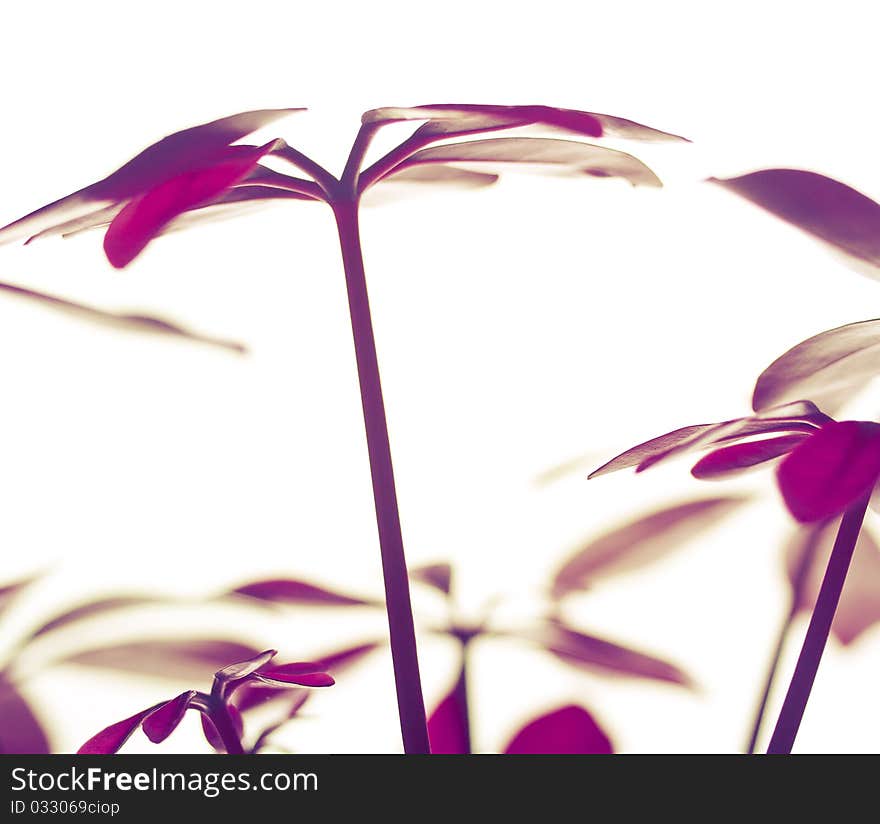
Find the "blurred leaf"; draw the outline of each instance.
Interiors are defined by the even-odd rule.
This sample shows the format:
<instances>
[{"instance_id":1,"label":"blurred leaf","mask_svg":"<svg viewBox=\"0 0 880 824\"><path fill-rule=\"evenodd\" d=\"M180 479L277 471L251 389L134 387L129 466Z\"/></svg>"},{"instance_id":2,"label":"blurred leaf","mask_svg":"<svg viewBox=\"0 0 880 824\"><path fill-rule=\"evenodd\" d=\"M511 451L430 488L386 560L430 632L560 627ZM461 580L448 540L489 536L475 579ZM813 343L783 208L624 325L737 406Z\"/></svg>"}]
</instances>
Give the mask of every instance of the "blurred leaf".
<instances>
[{"instance_id":1,"label":"blurred leaf","mask_svg":"<svg viewBox=\"0 0 880 824\"><path fill-rule=\"evenodd\" d=\"M460 163L464 162L546 164L558 167L570 174L600 177L622 177L633 185L662 186L661 182L647 166L631 155L604 147L572 141L542 138L495 138L436 146L418 151L396 168L408 168L427 163Z\"/></svg>"},{"instance_id":2,"label":"blurred leaf","mask_svg":"<svg viewBox=\"0 0 880 824\"><path fill-rule=\"evenodd\" d=\"M294 698L281 720L268 726L263 729L252 746L250 752L254 754L258 753L266 744L268 740L274 733L297 715L309 696L308 690L282 690L287 696L294 694Z\"/></svg>"},{"instance_id":3,"label":"blurred leaf","mask_svg":"<svg viewBox=\"0 0 880 824\"><path fill-rule=\"evenodd\" d=\"M0 614L9 607L16 596L25 589L37 580L39 576L31 576L0 587Z\"/></svg>"},{"instance_id":4,"label":"blurred leaf","mask_svg":"<svg viewBox=\"0 0 880 824\"><path fill-rule=\"evenodd\" d=\"M755 387L752 403L755 410L762 410L771 405L799 397L809 397L820 403L830 400L835 404L841 396L860 389L880 373L880 318L846 325L821 333L798 344L774 361L759 377Z\"/></svg>"},{"instance_id":5,"label":"blurred leaf","mask_svg":"<svg viewBox=\"0 0 880 824\"><path fill-rule=\"evenodd\" d=\"M79 218L114 202L130 199L164 181L189 171L213 165L216 153L232 143L286 115L303 110L290 108L244 112L174 133L150 146L107 177L68 196L47 205L0 229L0 243L38 234L51 226Z\"/></svg>"},{"instance_id":6,"label":"blurred leaf","mask_svg":"<svg viewBox=\"0 0 880 824\"><path fill-rule=\"evenodd\" d=\"M50 754L49 742L40 722L34 714L25 698L5 675L0 674L0 754L14 755L33 754Z\"/></svg>"},{"instance_id":7,"label":"blurred leaf","mask_svg":"<svg viewBox=\"0 0 880 824\"><path fill-rule=\"evenodd\" d=\"M333 673L338 673L359 662L363 657L379 648L384 642L369 642L317 657L316 662L320 664L323 669Z\"/></svg>"},{"instance_id":8,"label":"blurred leaf","mask_svg":"<svg viewBox=\"0 0 880 824\"><path fill-rule=\"evenodd\" d=\"M209 680L217 669L231 660L242 660L255 654L256 650L246 645L228 641L195 638L191 639L170 640L158 639L111 645L83 651L63 658L58 663L70 664L116 670L155 677L184 680L194 683Z\"/></svg>"},{"instance_id":9,"label":"blurred leaf","mask_svg":"<svg viewBox=\"0 0 880 824\"><path fill-rule=\"evenodd\" d=\"M431 754L469 754L471 750L469 724L465 707L462 704L460 693L464 679L464 673L462 670L457 677L456 684L435 709L428 719L428 730Z\"/></svg>"},{"instance_id":10,"label":"blurred leaf","mask_svg":"<svg viewBox=\"0 0 880 824\"><path fill-rule=\"evenodd\" d=\"M437 563L414 568L410 570L410 578L433 587L448 596L451 590L452 570L450 563Z\"/></svg>"},{"instance_id":11,"label":"blurred leaf","mask_svg":"<svg viewBox=\"0 0 880 824\"><path fill-rule=\"evenodd\" d=\"M553 579L551 593L554 598L560 598L570 593L585 589L598 577L618 574L657 560L674 551L704 530L716 525L720 519L748 500L741 496L722 496L692 501L663 509L632 521L589 542L572 555L558 570Z\"/></svg>"},{"instance_id":12,"label":"blurred leaf","mask_svg":"<svg viewBox=\"0 0 880 824\"><path fill-rule=\"evenodd\" d=\"M464 188L480 188L494 184L499 179L499 175L464 169L449 165L437 164L397 168L382 180L387 183L443 183L455 185Z\"/></svg>"},{"instance_id":13,"label":"blurred leaf","mask_svg":"<svg viewBox=\"0 0 880 824\"><path fill-rule=\"evenodd\" d=\"M511 635L537 644L569 664L592 671L597 670L605 673L658 680L688 687L694 687L692 679L679 668L665 661L623 646L579 632L555 620L550 620L538 627Z\"/></svg>"},{"instance_id":14,"label":"blurred leaf","mask_svg":"<svg viewBox=\"0 0 880 824\"><path fill-rule=\"evenodd\" d=\"M784 500L793 517L802 523L824 520L839 514L871 491L880 476L880 424L857 421L836 422L832 421L798 445L777 467L777 481Z\"/></svg>"},{"instance_id":15,"label":"blurred leaf","mask_svg":"<svg viewBox=\"0 0 880 824\"><path fill-rule=\"evenodd\" d=\"M318 606L375 606L379 602L366 600L297 580L287 579L276 579L252 582L232 590L230 594L238 594L264 601L279 603Z\"/></svg>"},{"instance_id":16,"label":"blurred leaf","mask_svg":"<svg viewBox=\"0 0 880 824\"><path fill-rule=\"evenodd\" d=\"M855 641L868 629L880 620L880 547L867 529L862 527L832 625L831 631L842 644L847 645ZM839 518L829 522L800 528L785 549L785 562L796 610L810 613L814 607L839 525ZM798 575L802 562L809 564L800 580Z\"/></svg>"},{"instance_id":17,"label":"blurred leaf","mask_svg":"<svg viewBox=\"0 0 880 824\"><path fill-rule=\"evenodd\" d=\"M840 182L816 173L794 169L766 169L734 178L709 180L736 193L784 220L861 262L875 268L880 266L880 205L864 195Z\"/></svg>"},{"instance_id":18,"label":"blurred leaf","mask_svg":"<svg viewBox=\"0 0 880 824\"><path fill-rule=\"evenodd\" d=\"M59 312L72 317L123 331L134 331L176 336L242 353L246 351L246 347L239 343L196 333L162 319L141 315L110 311L101 309L8 283L0 282L0 290L47 306Z\"/></svg>"},{"instance_id":19,"label":"blurred leaf","mask_svg":"<svg viewBox=\"0 0 880 824\"><path fill-rule=\"evenodd\" d=\"M698 461L691 470L691 474L697 479L722 479L770 461L789 452L809 435L805 433L797 433L791 435L787 435L732 445L710 452Z\"/></svg>"},{"instance_id":20,"label":"blurred leaf","mask_svg":"<svg viewBox=\"0 0 880 824\"><path fill-rule=\"evenodd\" d=\"M132 716L107 727L88 740L77 750L77 754L114 754L121 748L148 715L165 704L165 702L161 702Z\"/></svg>"},{"instance_id":21,"label":"blurred leaf","mask_svg":"<svg viewBox=\"0 0 880 824\"><path fill-rule=\"evenodd\" d=\"M139 606L150 606L159 604L168 603L167 599L133 596L117 596L85 603L60 613L41 625L28 636L33 639L76 622L121 609Z\"/></svg>"},{"instance_id":22,"label":"blurred leaf","mask_svg":"<svg viewBox=\"0 0 880 824\"><path fill-rule=\"evenodd\" d=\"M505 749L505 754L611 754L614 750L610 739L588 712L579 706L569 705L542 716L530 722L517 732Z\"/></svg>"},{"instance_id":23,"label":"blurred leaf","mask_svg":"<svg viewBox=\"0 0 880 824\"><path fill-rule=\"evenodd\" d=\"M191 690L182 693L173 699L165 703L145 717L142 723L142 729L149 740L154 743L160 743L169 737L181 722L191 700L196 695L196 691Z\"/></svg>"}]
</instances>

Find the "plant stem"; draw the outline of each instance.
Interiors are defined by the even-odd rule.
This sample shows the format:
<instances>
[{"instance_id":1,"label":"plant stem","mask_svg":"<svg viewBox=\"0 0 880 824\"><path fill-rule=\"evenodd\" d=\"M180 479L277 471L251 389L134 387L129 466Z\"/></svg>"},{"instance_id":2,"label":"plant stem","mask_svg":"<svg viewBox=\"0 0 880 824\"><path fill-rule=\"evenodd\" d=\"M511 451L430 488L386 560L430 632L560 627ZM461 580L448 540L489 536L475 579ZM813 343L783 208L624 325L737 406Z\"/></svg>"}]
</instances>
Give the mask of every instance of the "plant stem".
<instances>
[{"instance_id":1,"label":"plant stem","mask_svg":"<svg viewBox=\"0 0 880 824\"><path fill-rule=\"evenodd\" d=\"M347 195L342 191L332 204L337 224L345 273L370 465L383 569L391 647L404 751L409 754L430 752L424 703L421 685L406 563L403 545L388 434L359 236L357 195L352 190Z\"/></svg>"},{"instance_id":2,"label":"plant stem","mask_svg":"<svg viewBox=\"0 0 880 824\"><path fill-rule=\"evenodd\" d=\"M791 581L792 596L790 606L782 623L767 672L763 690L756 709L751 733L745 750L747 754L754 754L763 723L769 697L779 666L781 657L788 639L793 623L802 606L802 594L807 575L812 566L819 542L825 531L821 528L811 530L805 542L800 556L797 561Z\"/></svg>"},{"instance_id":3,"label":"plant stem","mask_svg":"<svg viewBox=\"0 0 880 824\"><path fill-rule=\"evenodd\" d=\"M462 640L461 649L461 667L459 677L452 691L453 698L457 706L462 723L464 754L472 754L471 726L468 697L468 671L467 662L469 651L468 640Z\"/></svg>"},{"instance_id":4,"label":"plant stem","mask_svg":"<svg viewBox=\"0 0 880 824\"><path fill-rule=\"evenodd\" d=\"M845 513L840 526L792 679L768 748L768 754L787 754L791 752L824 650L865 514L869 499L868 494Z\"/></svg>"}]
</instances>

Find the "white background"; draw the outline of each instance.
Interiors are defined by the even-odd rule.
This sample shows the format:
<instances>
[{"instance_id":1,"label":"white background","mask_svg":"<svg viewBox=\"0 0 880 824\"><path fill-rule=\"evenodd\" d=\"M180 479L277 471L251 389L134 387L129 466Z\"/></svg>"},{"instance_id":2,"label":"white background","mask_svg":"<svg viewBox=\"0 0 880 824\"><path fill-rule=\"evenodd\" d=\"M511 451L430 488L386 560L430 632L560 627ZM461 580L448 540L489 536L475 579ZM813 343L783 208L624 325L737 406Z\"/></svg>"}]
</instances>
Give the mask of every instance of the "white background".
<instances>
[{"instance_id":1,"label":"white background","mask_svg":"<svg viewBox=\"0 0 880 824\"><path fill-rule=\"evenodd\" d=\"M579 627L675 660L695 674L700 692L578 674L532 650L489 641L475 650L472 681L478 750L496 751L524 718L569 700L584 702L625 752L727 752L740 748L786 598L779 545L790 526L767 471L722 488L692 481L685 462L636 477L626 473L587 483L585 472L625 447L678 426L746 414L754 379L782 350L819 331L877 315L878 284L847 269L809 238L701 179L779 165L820 170L880 199L875 18L869 3L618 3L177 3L42 2L6 10L0 47L3 95L0 224L98 179L168 132L246 109L309 106L270 130L338 172L364 109L434 102L545 103L618 115L691 137L694 145L631 146L667 183L664 190L634 190L622 182L510 175L487 191L409 190L399 200L365 207L362 228L407 549L412 564L450 559L465 615L496 594L515 618L532 614L547 572L584 539L662 504L747 486L759 501L667 560L578 596L567 609ZM129 268L118 273L103 259L99 234L0 250L0 278L106 307L150 312L249 344L247 358L181 342L95 328L0 295L2 580L41 569L47 577L0 627L3 644L54 609L100 593L146 592L198 597L259 576L293 575L367 594L380 592L380 569L343 279L330 213L318 204L294 203L161 239ZM848 650L830 643L797 746L800 751L876 751L880 728L876 691L880 635L872 630ZM299 751L392 751L399 748L389 660L381 655L317 698L278 742ZM55 667L25 684L59 751L72 751L98 728L191 685ZM302 658L383 629L382 615L311 610L247 625L241 616L211 612L212 629ZM453 649L426 637L422 657L427 701L436 704L453 676ZM166 632L191 633L204 611L155 612L147 621ZM142 618L91 626L81 643L142 628ZM190 718L168 751L201 748ZM543 472L582 457L573 471L541 483ZM420 612L439 613L429 594L417 594ZM129 749L152 751L138 736Z\"/></svg>"}]
</instances>

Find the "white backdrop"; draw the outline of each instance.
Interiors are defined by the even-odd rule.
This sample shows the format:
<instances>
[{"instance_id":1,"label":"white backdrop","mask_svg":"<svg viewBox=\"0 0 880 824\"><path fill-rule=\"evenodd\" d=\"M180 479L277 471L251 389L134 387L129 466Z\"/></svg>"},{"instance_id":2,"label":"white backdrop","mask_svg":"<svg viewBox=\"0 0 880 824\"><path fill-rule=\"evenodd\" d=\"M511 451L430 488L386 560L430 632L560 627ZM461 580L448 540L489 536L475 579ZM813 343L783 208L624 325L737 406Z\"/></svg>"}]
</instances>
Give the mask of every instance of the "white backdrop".
<instances>
[{"instance_id":1,"label":"white backdrop","mask_svg":"<svg viewBox=\"0 0 880 824\"><path fill-rule=\"evenodd\" d=\"M501 593L516 615L534 610L535 583L583 539L662 503L745 486L760 501L664 562L596 588L569 604L577 626L670 658L692 671L702 687L697 694L647 683L578 675L538 654L499 642L475 648L473 679L477 749L496 750L525 717L563 701L580 700L593 710L623 752L733 751L741 745L785 601L779 544L790 524L767 472L721 487L697 483L680 462L636 478L627 473L586 483L586 471L632 443L683 425L744 415L757 374L787 347L821 330L875 316L880 285L848 270L802 234L702 180L777 165L821 170L878 199L875 14L865 2L761 4L643 3L226 4L157 2L142 7L107 2L18 4L5 13L0 60L3 82L0 224L97 179L166 133L247 108L309 106L269 130L338 171L365 108L435 102L543 103L615 114L688 136L694 143L633 148L666 181L664 190L634 190L621 182L510 175L483 191L427 190L364 209L362 232L410 563L453 560L464 612ZM295 575L369 594L379 593L381 577L345 293L331 215L320 205L293 203L160 239L128 269L118 273L103 259L99 234L0 250L0 279L112 308L145 310L250 345L247 358L181 342L94 328L0 295L3 579L43 569L48 577L0 628L0 643L63 602L100 593L134 591L198 596L260 576ZM800 751L875 751L880 730L875 693L880 637L875 629L846 651L830 644L797 746ZM300 751L379 751L399 748L389 660L378 657L316 700L282 740ZM70 669L42 671L27 686L60 751L71 751L100 727L174 693L169 683ZM255 641L299 659L383 625L382 617L304 611L246 628ZM422 656L427 701L438 701L452 678L452 649L426 638ZM165 749L184 751L200 746L191 718ZM582 455L577 470L541 484L547 469ZM166 627L195 619L157 612L150 620ZM216 630L243 628L218 613ZM437 613L437 605L419 593L420 610ZM151 750L144 738L134 738L130 750ZM92 632L124 632L101 622Z\"/></svg>"}]
</instances>

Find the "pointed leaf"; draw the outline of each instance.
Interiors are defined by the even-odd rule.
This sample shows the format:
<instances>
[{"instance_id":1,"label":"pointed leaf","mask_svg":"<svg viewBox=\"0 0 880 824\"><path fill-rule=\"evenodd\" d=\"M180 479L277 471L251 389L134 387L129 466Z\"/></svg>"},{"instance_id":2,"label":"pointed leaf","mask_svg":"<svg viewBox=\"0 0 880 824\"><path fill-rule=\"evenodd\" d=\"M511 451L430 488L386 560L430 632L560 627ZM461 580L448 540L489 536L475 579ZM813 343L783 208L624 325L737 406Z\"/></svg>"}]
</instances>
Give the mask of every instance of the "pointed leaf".
<instances>
[{"instance_id":1,"label":"pointed leaf","mask_svg":"<svg viewBox=\"0 0 880 824\"><path fill-rule=\"evenodd\" d=\"M450 165L438 164L407 167L398 167L387 176L383 178L383 182L400 183L446 183L456 185L463 188L480 188L494 184L499 179L499 175L465 169Z\"/></svg>"},{"instance_id":2,"label":"pointed leaf","mask_svg":"<svg viewBox=\"0 0 880 824\"><path fill-rule=\"evenodd\" d=\"M260 600L281 603L320 606L354 606L375 605L375 602L362 599L314 585L307 582L289 579L276 579L253 582L237 588L231 592Z\"/></svg>"},{"instance_id":3,"label":"pointed leaf","mask_svg":"<svg viewBox=\"0 0 880 824\"><path fill-rule=\"evenodd\" d=\"M701 424L687 426L648 440L629 449L613 458L592 472L588 477L590 479L619 470L636 467L652 456L668 453L670 449L693 442L695 437L703 434L713 429L718 424Z\"/></svg>"},{"instance_id":4,"label":"pointed leaf","mask_svg":"<svg viewBox=\"0 0 880 824\"><path fill-rule=\"evenodd\" d=\"M632 521L589 542L563 563L554 576L551 593L553 597L560 598L570 593L587 588L597 578L621 573L658 560L698 535L701 531L716 525L720 519L748 500L741 496L723 496L692 501L663 509Z\"/></svg>"},{"instance_id":5,"label":"pointed leaf","mask_svg":"<svg viewBox=\"0 0 880 824\"><path fill-rule=\"evenodd\" d=\"M322 669L332 673L344 671L344 670L360 661L364 656L374 651L382 646L382 642L377 641L364 643L353 647L318 657L316 661Z\"/></svg>"},{"instance_id":6,"label":"pointed leaf","mask_svg":"<svg viewBox=\"0 0 880 824\"><path fill-rule=\"evenodd\" d=\"M822 520L840 514L872 489L880 476L880 424L856 421L830 422L794 449L778 467L777 478L780 490L789 510L796 520L805 523Z\"/></svg>"},{"instance_id":7,"label":"pointed leaf","mask_svg":"<svg viewBox=\"0 0 880 824\"><path fill-rule=\"evenodd\" d=\"M313 662L300 662L264 668L253 674L255 679L274 686L288 684L309 687L325 687L332 686L335 682L331 676L322 670L321 665Z\"/></svg>"},{"instance_id":8,"label":"pointed leaf","mask_svg":"<svg viewBox=\"0 0 880 824\"><path fill-rule=\"evenodd\" d=\"M163 704L145 717L142 723L142 728L148 739L154 743L160 743L170 736L180 723L192 699L196 695L195 691L190 690Z\"/></svg>"},{"instance_id":9,"label":"pointed leaf","mask_svg":"<svg viewBox=\"0 0 880 824\"><path fill-rule=\"evenodd\" d=\"M427 163L461 163L465 162L539 164L555 166L569 174L599 177L622 177L634 185L662 186L660 180L646 165L631 155L608 148L572 141L542 138L496 138L436 146L418 151L401 164L398 169L411 167Z\"/></svg>"},{"instance_id":10,"label":"pointed leaf","mask_svg":"<svg viewBox=\"0 0 880 824\"><path fill-rule=\"evenodd\" d=\"M267 664L278 653L273 648L259 653L246 659L226 666L222 668L215 673L215 679L221 682L226 683L243 679L257 671L261 667Z\"/></svg>"},{"instance_id":11,"label":"pointed leaf","mask_svg":"<svg viewBox=\"0 0 880 824\"><path fill-rule=\"evenodd\" d=\"M33 639L76 622L114 611L139 606L150 606L169 602L165 599L131 596L118 596L85 603L60 613L31 632L28 638Z\"/></svg>"},{"instance_id":12,"label":"pointed leaf","mask_svg":"<svg viewBox=\"0 0 880 824\"><path fill-rule=\"evenodd\" d=\"M6 609L17 595L38 579L38 575L22 579L9 584L0 586L0 612Z\"/></svg>"},{"instance_id":13,"label":"pointed leaf","mask_svg":"<svg viewBox=\"0 0 880 824\"><path fill-rule=\"evenodd\" d=\"M66 663L124 671L153 677L178 679L198 683L211 677L216 669L232 660L241 660L254 654L253 648L235 642L196 638L175 640L158 639L138 641L86 650L63 658L59 663Z\"/></svg>"},{"instance_id":14,"label":"pointed leaf","mask_svg":"<svg viewBox=\"0 0 880 824\"><path fill-rule=\"evenodd\" d=\"M866 263L875 268L880 267L880 204L840 182L816 173L794 169L766 169L735 178L709 180L741 196L853 258L861 264Z\"/></svg>"},{"instance_id":15,"label":"pointed leaf","mask_svg":"<svg viewBox=\"0 0 880 824\"><path fill-rule=\"evenodd\" d=\"M842 644L847 645L855 641L868 629L880 621L880 547L870 533L863 526L855 549L831 630ZM786 567L797 609L810 614L815 604L840 521L835 520L801 529L786 548ZM801 564L807 562L808 566L803 575L799 575Z\"/></svg>"},{"instance_id":16,"label":"pointed leaf","mask_svg":"<svg viewBox=\"0 0 880 824\"><path fill-rule=\"evenodd\" d=\"M692 679L678 667L663 660L623 646L579 632L556 620L548 620L545 624L529 631L518 633L519 637L537 644L569 664L592 671L597 670L604 673L657 680L688 687L694 687Z\"/></svg>"},{"instance_id":17,"label":"pointed leaf","mask_svg":"<svg viewBox=\"0 0 880 824\"><path fill-rule=\"evenodd\" d=\"M806 432L731 445L711 452L698 461L691 470L691 474L697 479L715 479L726 478L748 469L755 467L786 454L806 438L810 436Z\"/></svg>"},{"instance_id":18,"label":"pointed leaf","mask_svg":"<svg viewBox=\"0 0 880 824\"><path fill-rule=\"evenodd\" d=\"M452 570L450 563L439 563L418 567L410 570L410 575L411 579L424 583L440 591L446 595L449 595L451 590Z\"/></svg>"},{"instance_id":19,"label":"pointed leaf","mask_svg":"<svg viewBox=\"0 0 880 824\"><path fill-rule=\"evenodd\" d=\"M505 749L505 754L610 754L614 752L612 742L588 712L579 706L570 705L542 716L530 722L517 732Z\"/></svg>"},{"instance_id":20,"label":"pointed leaf","mask_svg":"<svg viewBox=\"0 0 880 824\"><path fill-rule=\"evenodd\" d=\"M420 130L424 134L430 134L446 138L477 132L534 125L546 126L592 137L610 136L636 140L663 141L667 140L684 141L682 137L657 130L629 120L609 115L542 105L522 105L516 106L481 104L427 104L415 107L386 107L366 112L362 118L364 123L384 124L408 120L429 120Z\"/></svg>"},{"instance_id":21,"label":"pointed leaf","mask_svg":"<svg viewBox=\"0 0 880 824\"><path fill-rule=\"evenodd\" d=\"M174 133L150 146L109 176L68 196L47 205L0 229L0 243L12 241L19 237L36 235L54 225L79 218L96 210L135 197L146 190L178 175L213 164L217 153L232 143L284 116L304 109L276 109L244 112Z\"/></svg>"},{"instance_id":22,"label":"pointed leaf","mask_svg":"<svg viewBox=\"0 0 880 824\"><path fill-rule=\"evenodd\" d=\"M25 698L5 675L0 674L0 754L12 755L35 754L49 754L50 750L49 742L40 722L34 714Z\"/></svg>"},{"instance_id":23,"label":"pointed leaf","mask_svg":"<svg viewBox=\"0 0 880 824\"><path fill-rule=\"evenodd\" d=\"M164 701L130 717L109 726L88 740L77 750L77 754L114 754L120 749L141 724L144 718L155 710L164 705Z\"/></svg>"},{"instance_id":24,"label":"pointed leaf","mask_svg":"<svg viewBox=\"0 0 880 824\"><path fill-rule=\"evenodd\" d=\"M774 361L760 376L755 387L752 404L755 410L762 410L773 404L799 397L810 397L821 403L829 398L836 400L840 393L855 392L880 374L880 318L846 325L821 333L798 344Z\"/></svg>"},{"instance_id":25,"label":"pointed leaf","mask_svg":"<svg viewBox=\"0 0 880 824\"><path fill-rule=\"evenodd\" d=\"M216 154L214 165L185 172L150 189L129 202L111 222L104 239L104 249L110 263L117 268L124 268L176 217L189 210L209 202L246 177L257 165L259 160L275 146L273 142L260 147L231 146Z\"/></svg>"},{"instance_id":26,"label":"pointed leaf","mask_svg":"<svg viewBox=\"0 0 880 824\"><path fill-rule=\"evenodd\" d=\"M74 302L66 299L7 283L0 282L0 290L45 305L54 310L72 317L119 330L174 336L227 349L241 354L247 351L243 344L228 340L202 335L161 319L142 315L114 312Z\"/></svg>"}]
</instances>

